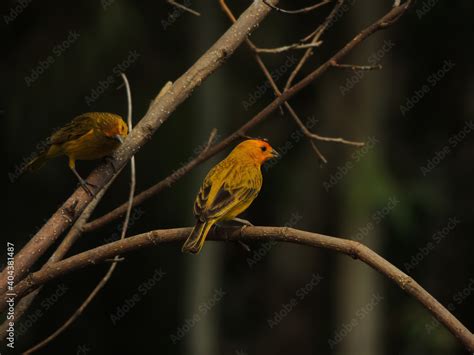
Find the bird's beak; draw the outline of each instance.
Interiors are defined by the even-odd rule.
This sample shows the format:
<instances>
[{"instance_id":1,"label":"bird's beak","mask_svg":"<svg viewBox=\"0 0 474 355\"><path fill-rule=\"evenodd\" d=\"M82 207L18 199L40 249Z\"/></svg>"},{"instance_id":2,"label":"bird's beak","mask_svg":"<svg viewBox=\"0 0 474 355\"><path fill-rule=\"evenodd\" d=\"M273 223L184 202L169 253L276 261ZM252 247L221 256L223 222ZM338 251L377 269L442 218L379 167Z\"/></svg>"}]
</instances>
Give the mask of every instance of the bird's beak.
<instances>
[{"instance_id":1,"label":"bird's beak","mask_svg":"<svg viewBox=\"0 0 474 355\"><path fill-rule=\"evenodd\" d=\"M274 158L280 158L281 156L277 151L273 149L271 153L273 159Z\"/></svg>"},{"instance_id":2,"label":"bird's beak","mask_svg":"<svg viewBox=\"0 0 474 355\"><path fill-rule=\"evenodd\" d=\"M123 139L121 135L117 134L118 135L114 135L113 138L113 139L117 141L121 144L123 143Z\"/></svg>"}]
</instances>

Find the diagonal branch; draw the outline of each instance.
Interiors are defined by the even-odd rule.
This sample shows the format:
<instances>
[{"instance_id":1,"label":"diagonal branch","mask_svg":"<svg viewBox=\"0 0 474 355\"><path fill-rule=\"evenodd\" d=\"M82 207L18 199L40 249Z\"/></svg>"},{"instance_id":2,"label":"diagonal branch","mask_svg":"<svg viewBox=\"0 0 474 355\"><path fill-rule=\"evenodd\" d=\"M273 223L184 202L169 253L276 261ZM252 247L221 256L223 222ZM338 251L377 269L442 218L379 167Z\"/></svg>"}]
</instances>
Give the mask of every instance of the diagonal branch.
<instances>
[{"instance_id":1,"label":"diagonal branch","mask_svg":"<svg viewBox=\"0 0 474 355\"><path fill-rule=\"evenodd\" d=\"M150 140L153 135L170 116L182 102L184 102L201 83L223 64L226 60L245 39L248 34L267 16L271 9L260 1L254 1L234 25L229 28L206 53L199 58L181 77L177 79L169 90L160 100L155 101L150 109L137 125L122 145L113 155L112 163L118 170ZM32 266L72 223L78 217L91 201L91 197L81 189L77 189L46 223L18 253L15 258L15 279L20 281ZM98 193L115 174L114 169L108 164L102 164L89 175L88 182L95 185L93 192ZM7 292L7 273L4 269L0 276L0 294ZM279 0L272 0L275 5Z\"/></svg>"},{"instance_id":2,"label":"diagonal branch","mask_svg":"<svg viewBox=\"0 0 474 355\"><path fill-rule=\"evenodd\" d=\"M356 241L323 235L286 227L273 227L247 226L243 228L236 227L213 229L208 236L208 240L227 241L276 241L293 243L336 251L360 260L393 281L403 290L419 302L455 336L470 352L474 352L474 335L451 313L428 292L412 278L366 246ZM45 269L29 275L26 279L17 285L16 291L20 296L44 283L52 281L73 271L94 265L109 258L135 250L157 246L163 243L183 241L189 234L192 228L175 228L177 229L156 230L134 236L92 249L47 266Z\"/></svg>"},{"instance_id":3,"label":"diagonal branch","mask_svg":"<svg viewBox=\"0 0 474 355\"><path fill-rule=\"evenodd\" d=\"M318 27L315 32L306 37L305 40L311 39L311 43L317 43L320 39L326 30L333 21L344 3L344 0L337 0L336 4L321 26ZM298 63L295 68L291 73L284 87L284 91L288 89L292 84L294 80L306 62L313 53L312 48L308 48Z\"/></svg>"},{"instance_id":4,"label":"diagonal branch","mask_svg":"<svg viewBox=\"0 0 474 355\"><path fill-rule=\"evenodd\" d=\"M265 119L283 103L323 74L331 67L333 62L338 62L373 33L385 28L382 24L386 19L399 18L408 8L408 3L392 9L384 16L361 32L351 40L340 50L332 57L315 70L293 87L284 92L255 116L225 139L217 144L214 145L191 161L180 168L178 172L174 172L154 185L143 191L134 198L134 206L139 205L158 193L175 183L193 169L200 164L226 148L250 129L257 125ZM113 210L85 225L84 230L91 231L99 228L115 220L125 213L127 204L124 203Z\"/></svg>"},{"instance_id":5,"label":"diagonal branch","mask_svg":"<svg viewBox=\"0 0 474 355\"><path fill-rule=\"evenodd\" d=\"M318 9L318 8L331 2L331 0L326 0L322 2L303 8L296 10L286 10L278 7L272 4L267 0L263 0L264 3L271 8L279 12L285 13L288 14L296 14L307 13L314 10Z\"/></svg>"}]
</instances>

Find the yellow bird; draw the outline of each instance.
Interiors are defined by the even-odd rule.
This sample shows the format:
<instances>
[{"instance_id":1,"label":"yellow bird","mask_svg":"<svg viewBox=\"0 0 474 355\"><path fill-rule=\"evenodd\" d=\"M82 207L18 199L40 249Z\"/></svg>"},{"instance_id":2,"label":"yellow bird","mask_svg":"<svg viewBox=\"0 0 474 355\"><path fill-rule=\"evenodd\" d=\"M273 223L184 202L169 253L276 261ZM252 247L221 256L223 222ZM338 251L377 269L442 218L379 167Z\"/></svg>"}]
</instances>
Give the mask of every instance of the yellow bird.
<instances>
[{"instance_id":1,"label":"yellow bird","mask_svg":"<svg viewBox=\"0 0 474 355\"><path fill-rule=\"evenodd\" d=\"M69 166L80 182L83 188L90 194L91 194L84 179L79 175L75 168L75 160L92 160L101 158L109 155L121 144L128 133L128 127L121 117L115 114L102 112L92 112L83 114L75 118L69 123L54 133L48 140L48 147L40 154L27 164L23 172L36 170L42 166L49 160L59 156L66 155L69 159Z\"/></svg>"},{"instance_id":2,"label":"yellow bird","mask_svg":"<svg viewBox=\"0 0 474 355\"><path fill-rule=\"evenodd\" d=\"M236 146L228 156L209 171L197 195L194 206L194 212L197 222L193 230L182 247L182 251L196 254L202 249L204 242L209 231L214 224L221 221L235 219L241 213L246 210L257 196L262 186L262 178L261 167L264 162L272 158L278 157L278 153L264 140L251 139L243 142Z\"/></svg>"}]
</instances>

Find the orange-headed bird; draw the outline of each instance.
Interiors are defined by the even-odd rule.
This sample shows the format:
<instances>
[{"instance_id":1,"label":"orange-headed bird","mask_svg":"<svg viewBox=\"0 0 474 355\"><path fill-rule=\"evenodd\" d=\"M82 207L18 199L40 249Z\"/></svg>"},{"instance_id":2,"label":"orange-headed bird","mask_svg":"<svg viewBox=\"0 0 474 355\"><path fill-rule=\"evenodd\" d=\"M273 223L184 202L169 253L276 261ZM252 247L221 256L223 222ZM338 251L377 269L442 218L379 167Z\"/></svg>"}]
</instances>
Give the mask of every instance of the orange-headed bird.
<instances>
[{"instance_id":1,"label":"orange-headed bird","mask_svg":"<svg viewBox=\"0 0 474 355\"><path fill-rule=\"evenodd\" d=\"M194 206L194 214L197 220L195 227L182 247L182 251L196 254L201 250L209 230L215 223L226 220L231 220L247 209L257 196L262 186L262 179L261 166L266 161L279 155L265 140L251 139L243 142L236 146L228 156L209 171L197 195Z\"/></svg>"}]
</instances>

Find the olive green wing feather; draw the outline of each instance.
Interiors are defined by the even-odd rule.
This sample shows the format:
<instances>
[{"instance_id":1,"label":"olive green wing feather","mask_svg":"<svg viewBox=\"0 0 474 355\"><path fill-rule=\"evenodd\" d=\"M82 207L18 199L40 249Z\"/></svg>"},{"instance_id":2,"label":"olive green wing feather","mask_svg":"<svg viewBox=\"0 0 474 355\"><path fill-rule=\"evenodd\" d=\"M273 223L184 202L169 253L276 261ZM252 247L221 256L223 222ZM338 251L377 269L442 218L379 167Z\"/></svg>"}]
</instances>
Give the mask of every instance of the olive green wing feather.
<instances>
[{"instance_id":1,"label":"olive green wing feather","mask_svg":"<svg viewBox=\"0 0 474 355\"><path fill-rule=\"evenodd\" d=\"M205 180L197 196L194 207L194 214L199 220L204 221L211 219L218 219L224 216L235 208L241 204L252 200L258 195L261 184L260 180L255 181L250 178L246 179L237 179L232 175L246 173L241 171L232 164L229 166L218 165L211 170ZM210 195L212 188L218 189L211 201ZM220 182L220 186L212 186L218 182ZM235 185L231 185L231 182L239 182ZM217 173L222 175L216 178Z\"/></svg>"},{"instance_id":2,"label":"olive green wing feather","mask_svg":"<svg viewBox=\"0 0 474 355\"><path fill-rule=\"evenodd\" d=\"M258 194L259 190L255 188L248 186L244 186L237 188L232 189L225 185L223 185L217 194L211 205L205 210L204 215L206 219L218 219L226 215L235 208L242 204L248 203L248 201L253 201Z\"/></svg>"},{"instance_id":3,"label":"olive green wing feather","mask_svg":"<svg viewBox=\"0 0 474 355\"><path fill-rule=\"evenodd\" d=\"M69 123L52 134L49 140L49 144L56 144L58 145L66 142L75 140L81 137L86 134L92 129L96 127L96 120L92 117L86 114L75 117L70 123Z\"/></svg>"}]
</instances>

